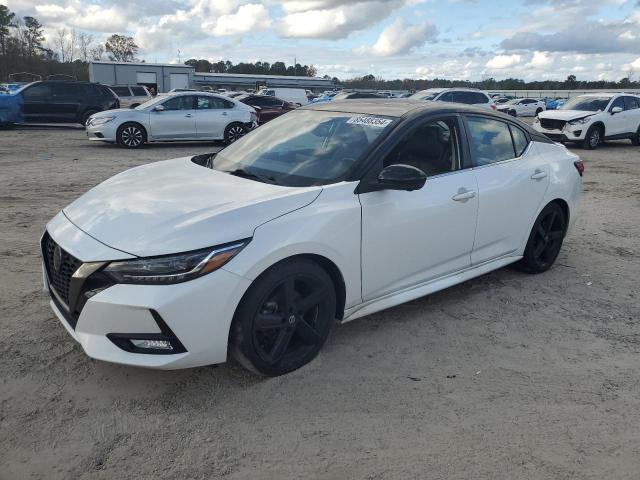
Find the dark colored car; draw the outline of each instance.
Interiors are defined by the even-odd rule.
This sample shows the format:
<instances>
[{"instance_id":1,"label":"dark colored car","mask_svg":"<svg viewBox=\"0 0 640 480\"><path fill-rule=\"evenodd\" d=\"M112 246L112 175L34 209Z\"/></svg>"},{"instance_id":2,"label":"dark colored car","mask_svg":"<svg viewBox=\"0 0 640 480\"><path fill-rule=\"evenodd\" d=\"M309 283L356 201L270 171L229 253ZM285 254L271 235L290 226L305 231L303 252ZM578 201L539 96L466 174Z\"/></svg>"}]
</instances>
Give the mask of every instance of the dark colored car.
<instances>
[{"instance_id":1,"label":"dark colored car","mask_svg":"<svg viewBox=\"0 0 640 480\"><path fill-rule=\"evenodd\" d=\"M234 99L243 103L254 107L257 113L258 119L258 123L261 124L297 108L295 104L283 100L277 97L266 95L261 95L248 94L238 96Z\"/></svg>"},{"instance_id":2,"label":"dark colored car","mask_svg":"<svg viewBox=\"0 0 640 480\"><path fill-rule=\"evenodd\" d=\"M85 124L91 114L120 107L118 98L113 91L106 86L100 84L85 82L55 81L38 81L23 87L17 94L21 96L23 101L23 116L25 122L60 122Z\"/></svg>"}]
</instances>

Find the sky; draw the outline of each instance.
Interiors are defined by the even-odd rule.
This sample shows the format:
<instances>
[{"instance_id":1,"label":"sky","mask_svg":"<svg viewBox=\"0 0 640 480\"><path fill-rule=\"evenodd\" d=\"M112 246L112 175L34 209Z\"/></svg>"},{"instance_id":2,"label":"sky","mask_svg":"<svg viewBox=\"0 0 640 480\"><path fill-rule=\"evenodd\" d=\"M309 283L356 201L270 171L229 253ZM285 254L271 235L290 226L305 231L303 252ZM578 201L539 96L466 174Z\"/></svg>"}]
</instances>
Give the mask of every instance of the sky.
<instances>
[{"instance_id":1,"label":"sky","mask_svg":"<svg viewBox=\"0 0 640 480\"><path fill-rule=\"evenodd\" d=\"M97 41L103 41L112 33L132 35L140 48L138 57L149 62L174 63L192 58L238 62L261 61L313 64L320 74L346 79L369 74L384 78L441 78L478 80L491 77L498 79L513 77L528 80L562 80L572 74L583 80L618 80L629 75L636 80L640 79L640 0L270 0L4 0L5 4L19 16L32 15L45 25L45 35L51 42L57 29L66 28L91 33Z\"/></svg>"}]
</instances>

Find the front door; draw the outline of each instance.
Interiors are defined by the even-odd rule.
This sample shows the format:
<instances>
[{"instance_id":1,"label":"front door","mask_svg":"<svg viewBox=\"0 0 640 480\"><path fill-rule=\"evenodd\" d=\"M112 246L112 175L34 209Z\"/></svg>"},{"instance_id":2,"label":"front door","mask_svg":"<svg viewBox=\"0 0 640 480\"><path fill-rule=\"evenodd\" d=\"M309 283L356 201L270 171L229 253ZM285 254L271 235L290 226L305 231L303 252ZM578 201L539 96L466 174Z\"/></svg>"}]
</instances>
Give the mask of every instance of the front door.
<instances>
[{"instance_id":1,"label":"front door","mask_svg":"<svg viewBox=\"0 0 640 480\"><path fill-rule=\"evenodd\" d=\"M419 191L382 190L360 194L362 209L362 276L364 301L416 286L425 282L469 267L475 232L478 203L477 186L473 169L463 169L461 135L457 116L450 116L422 122L412 128L373 173L375 179L380 169L393 164L408 164L426 172L427 181Z\"/></svg>"},{"instance_id":2,"label":"front door","mask_svg":"<svg viewBox=\"0 0 640 480\"><path fill-rule=\"evenodd\" d=\"M191 95L174 96L162 103L163 111L151 110L150 117L151 134L154 139L176 140L183 139L193 139L197 137L196 126L195 96Z\"/></svg>"},{"instance_id":3,"label":"front door","mask_svg":"<svg viewBox=\"0 0 640 480\"><path fill-rule=\"evenodd\" d=\"M468 116L467 121L470 145L479 192L478 224L472 258L472 264L477 265L500 257L518 254L520 248L528 237L536 215L548 187L550 174L547 160L536 151L535 143L531 143L526 133L521 129L510 123L481 116Z\"/></svg>"},{"instance_id":4,"label":"front door","mask_svg":"<svg viewBox=\"0 0 640 480\"><path fill-rule=\"evenodd\" d=\"M24 89L20 94L23 99L23 106L24 120L33 122L36 121L56 121L55 113L52 108L52 96L51 85L48 83L37 83Z\"/></svg>"}]
</instances>

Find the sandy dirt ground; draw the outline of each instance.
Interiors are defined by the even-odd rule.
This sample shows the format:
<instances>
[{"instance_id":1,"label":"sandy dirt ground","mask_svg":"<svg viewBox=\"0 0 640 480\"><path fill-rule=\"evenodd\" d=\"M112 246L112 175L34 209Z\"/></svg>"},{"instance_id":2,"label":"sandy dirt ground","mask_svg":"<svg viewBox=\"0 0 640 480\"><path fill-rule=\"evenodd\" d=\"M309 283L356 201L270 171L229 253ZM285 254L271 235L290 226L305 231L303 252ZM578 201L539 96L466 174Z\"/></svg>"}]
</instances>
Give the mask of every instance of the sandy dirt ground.
<instances>
[{"instance_id":1,"label":"sandy dirt ground","mask_svg":"<svg viewBox=\"0 0 640 480\"><path fill-rule=\"evenodd\" d=\"M210 151L219 146L203 144L153 146L136 152L86 141L83 130L31 128L0 132L0 407L0 479L319 479L637 479L640 474L640 149L627 142L612 142L593 152L575 148L586 162L585 193L580 218L552 271L534 277L506 268L427 297L335 328L319 357L310 366L278 379L258 379L234 364L171 372L151 371L91 361L55 318L42 291L38 241L46 222L78 195L117 172L143 163Z\"/></svg>"}]
</instances>

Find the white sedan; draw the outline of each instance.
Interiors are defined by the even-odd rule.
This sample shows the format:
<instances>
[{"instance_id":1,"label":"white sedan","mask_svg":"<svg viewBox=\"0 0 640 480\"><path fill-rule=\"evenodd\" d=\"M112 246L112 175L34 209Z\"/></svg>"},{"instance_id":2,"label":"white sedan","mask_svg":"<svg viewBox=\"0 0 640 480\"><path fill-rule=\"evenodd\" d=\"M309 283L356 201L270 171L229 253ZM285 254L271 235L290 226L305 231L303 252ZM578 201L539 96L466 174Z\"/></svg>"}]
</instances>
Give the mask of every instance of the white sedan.
<instances>
[{"instance_id":1,"label":"white sedan","mask_svg":"<svg viewBox=\"0 0 640 480\"><path fill-rule=\"evenodd\" d=\"M536 116L540 113L546 110L546 104L543 100L528 98L519 98L517 99L513 99L497 105L496 109L501 112L515 117L518 116Z\"/></svg>"},{"instance_id":2,"label":"white sedan","mask_svg":"<svg viewBox=\"0 0 640 480\"><path fill-rule=\"evenodd\" d=\"M148 142L166 141L213 140L223 140L228 143L232 143L257 125L257 117L254 108L224 96L205 92L180 92L167 95L160 95L132 109L109 110L92 115L87 122L86 130L89 140L115 143L126 148L138 148Z\"/></svg>"},{"instance_id":3,"label":"white sedan","mask_svg":"<svg viewBox=\"0 0 640 480\"><path fill-rule=\"evenodd\" d=\"M48 223L41 242L45 285L50 293L53 311L90 357L111 362L162 369L182 368L224 362L229 351L251 371L272 376L295 370L312 360L325 342L335 319L344 322L421 297L515 262L524 272L541 273L552 267L567 233L577 216L583 165L577 156L515 119L475 107L437 103L370 101L325 103L297 109L255 130L218 153L149 164L117 174L74 201Z\"/></svg>"}]
</instances>

